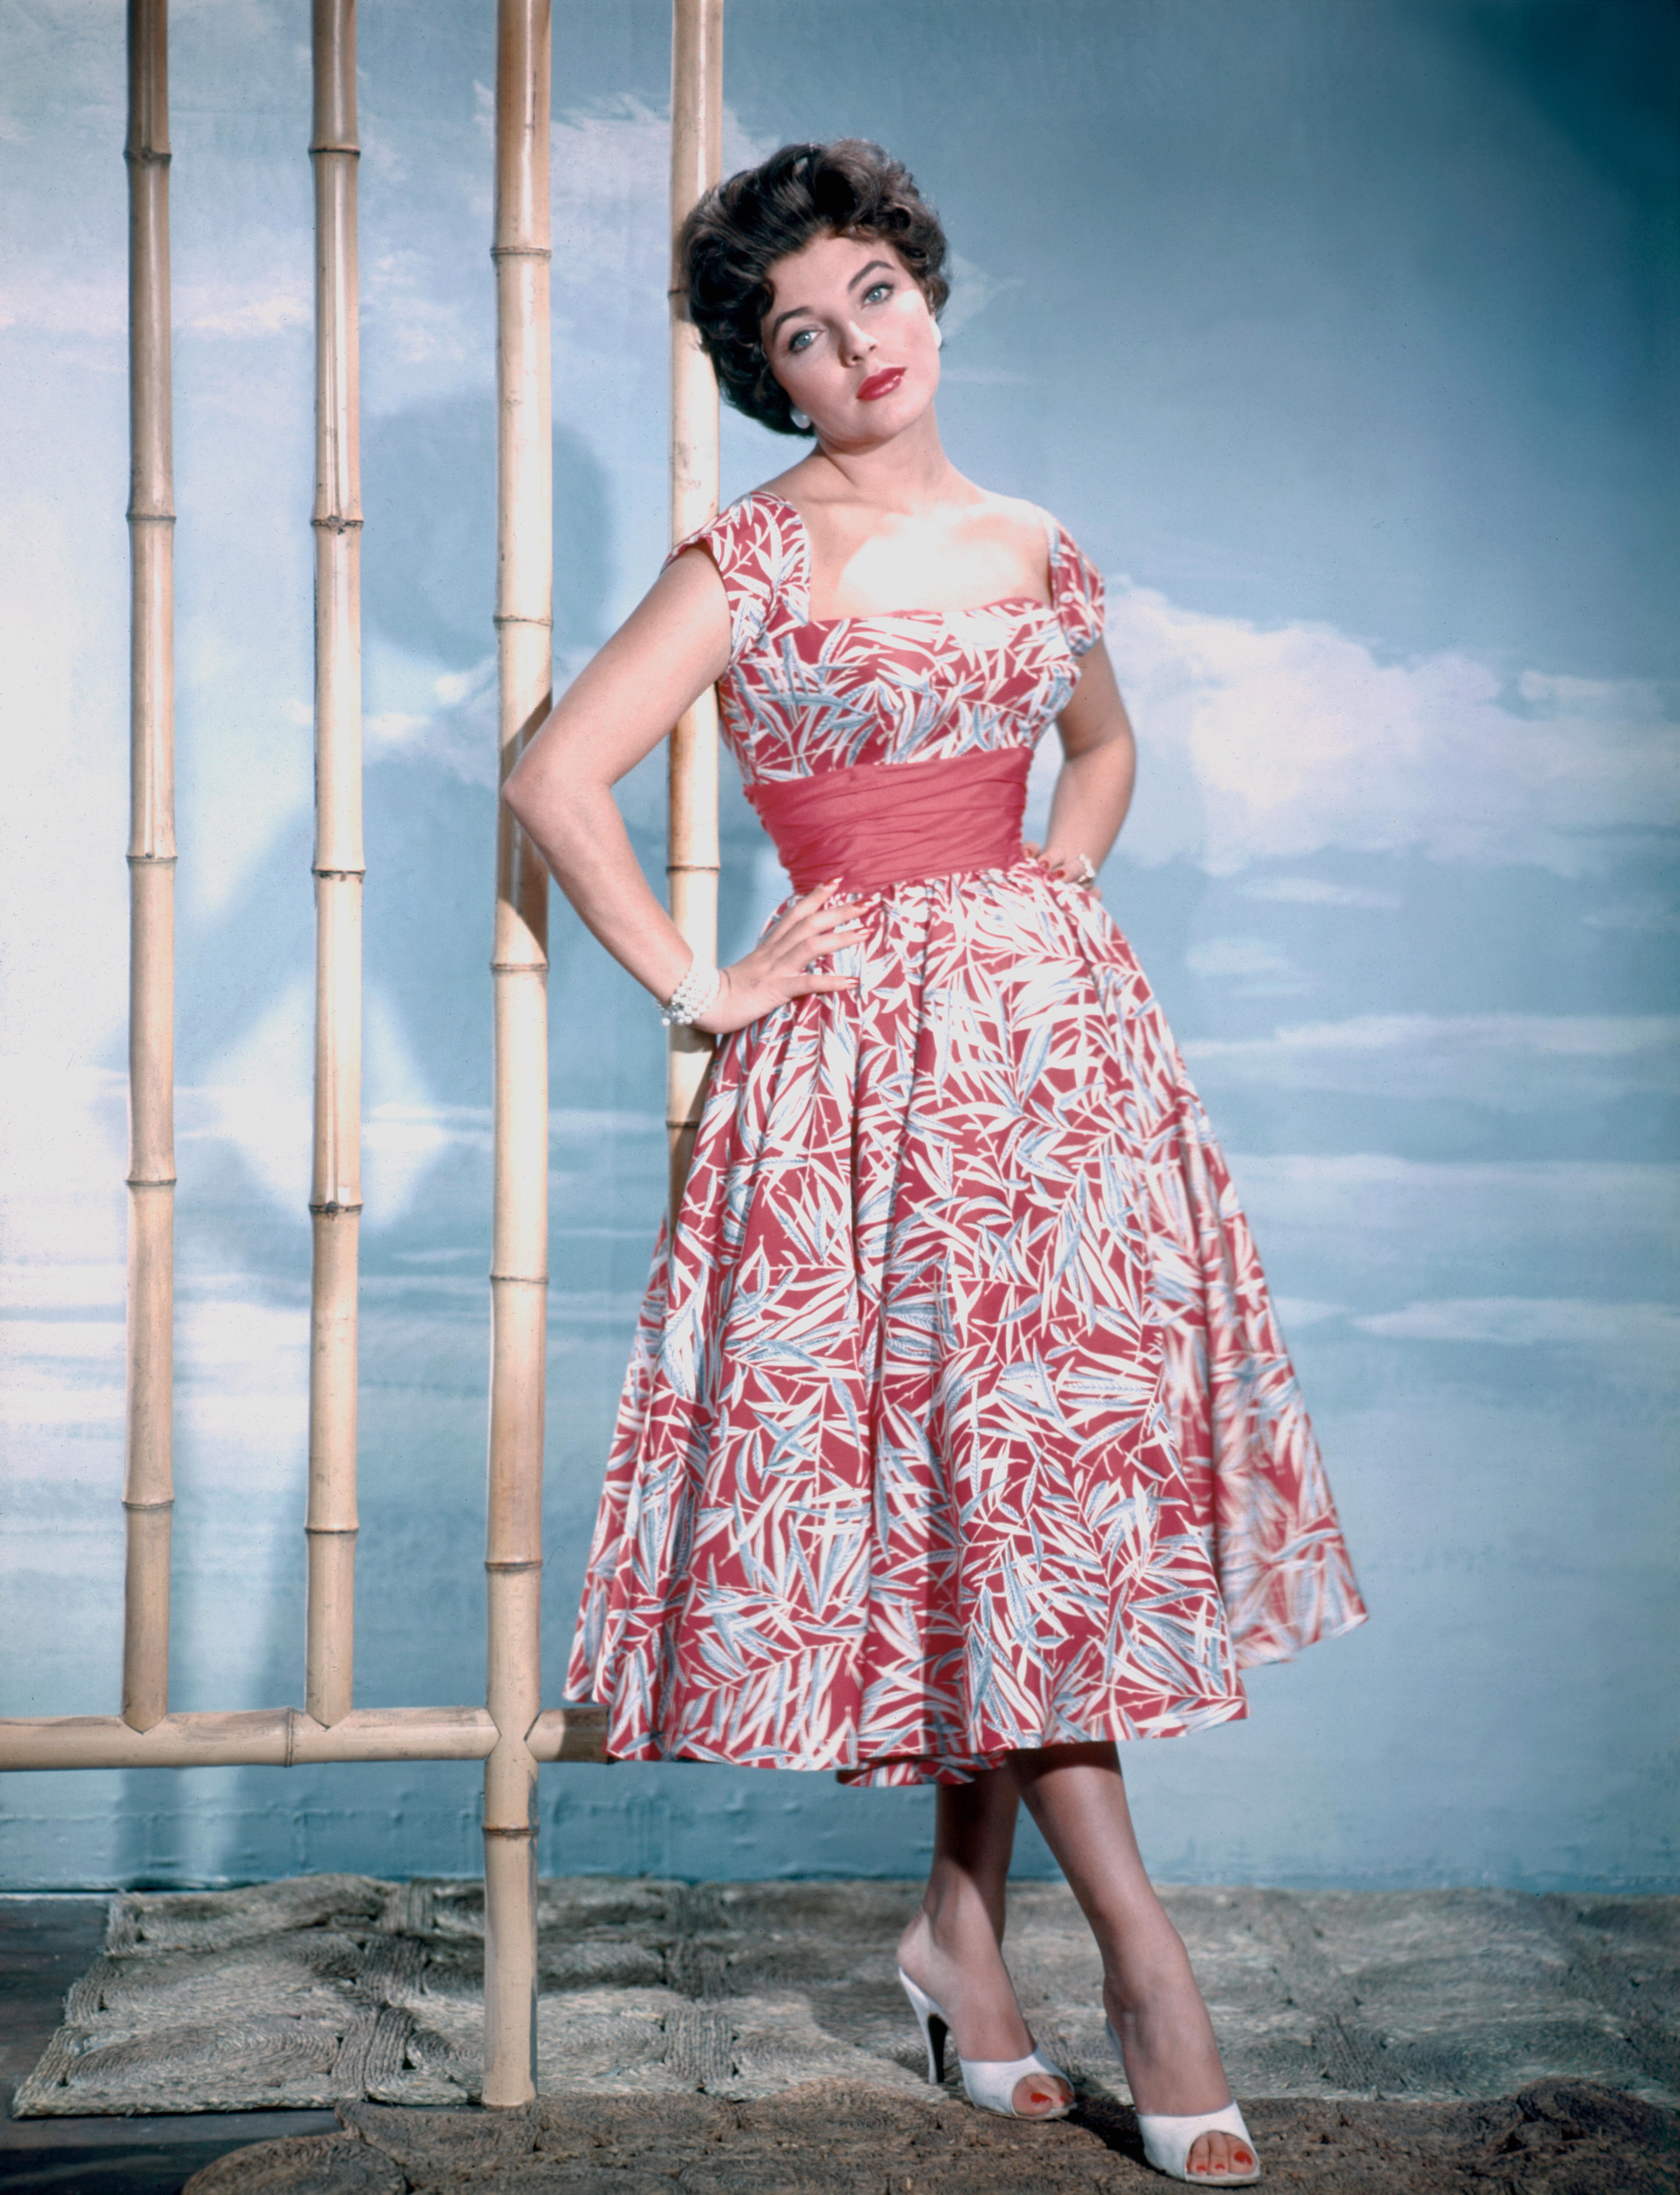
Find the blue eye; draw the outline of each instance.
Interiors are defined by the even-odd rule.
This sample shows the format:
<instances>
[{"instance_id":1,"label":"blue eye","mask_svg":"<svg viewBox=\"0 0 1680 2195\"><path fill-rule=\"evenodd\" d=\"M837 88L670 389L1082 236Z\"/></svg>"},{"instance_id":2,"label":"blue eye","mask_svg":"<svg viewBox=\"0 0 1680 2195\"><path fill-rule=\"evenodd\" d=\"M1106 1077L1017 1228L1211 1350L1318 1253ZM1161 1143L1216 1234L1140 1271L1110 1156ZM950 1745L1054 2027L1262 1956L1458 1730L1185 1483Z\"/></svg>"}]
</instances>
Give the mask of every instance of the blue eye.
<instances>
[{"instance_id":1,"label":"blue eye","mask_svg":"<svg viewBox=\"0 0 1680 2195\"><path fill-rule=\"evenodd\" d=\"M789 342L788 348L789 353L796 353L808 346L808 342L815 339L815 331L808 329L797 332Z\"/></svg>"},{"instance_id":2,"label":"blue eye","mask_svg":"<svg viewBox=\"0 0 1680 2195\"><path fill-rule=\"evenodd\" d=\"M893 285L886 279L872 285L866 293L865 302L891 294Z\"/></svg>"}]
</instances>

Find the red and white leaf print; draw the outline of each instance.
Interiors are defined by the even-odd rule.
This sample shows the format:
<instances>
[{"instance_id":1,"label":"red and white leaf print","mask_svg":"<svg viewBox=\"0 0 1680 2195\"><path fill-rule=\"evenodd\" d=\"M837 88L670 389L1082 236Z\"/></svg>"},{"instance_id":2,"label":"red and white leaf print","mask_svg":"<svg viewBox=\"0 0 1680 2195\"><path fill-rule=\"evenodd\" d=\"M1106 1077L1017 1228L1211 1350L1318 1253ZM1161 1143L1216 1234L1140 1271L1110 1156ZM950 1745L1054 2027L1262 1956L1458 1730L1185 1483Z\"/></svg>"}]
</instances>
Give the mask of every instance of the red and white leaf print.
<instances>
[{"instance_id":1,"label":"red and white leaf print","mask_svg":"<svg viewBox=\"0 0 1680 2195\"><path fill-rule=\"evenodd\" d=\"M610 1458L568 1676L568 1696L607 1705L612 1754L817 1769L877 1784L964 1778L1022 1746L1171 1735L1244 1714L1240 1666L1286 1657L1365 1618L1319 1453L1229 1174L1167 1027L1127 944L1098 900L1027 860L859 896L865 940L835 962L862 977L858 991L799 999L719 1043L675 1238L660 1232ZM1033 744L1066 702L1102 622L1102 579L1050 520L1053 601L809 622L809 544L793 507L760 491L694 537L716 559L731 604L734 659L720 688L723 728L748 781Z\"/></svg>"}]
</instances>

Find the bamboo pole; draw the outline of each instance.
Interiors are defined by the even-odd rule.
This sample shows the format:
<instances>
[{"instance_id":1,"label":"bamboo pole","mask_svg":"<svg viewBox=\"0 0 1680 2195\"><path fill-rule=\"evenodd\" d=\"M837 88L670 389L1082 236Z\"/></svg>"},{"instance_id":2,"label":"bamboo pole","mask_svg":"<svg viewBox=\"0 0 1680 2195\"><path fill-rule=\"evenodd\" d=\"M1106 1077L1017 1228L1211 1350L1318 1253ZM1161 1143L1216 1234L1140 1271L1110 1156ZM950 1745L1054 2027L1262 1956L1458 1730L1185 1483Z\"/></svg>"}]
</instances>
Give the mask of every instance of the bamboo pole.
<instances>
[{"instance_id":1,"label":"bamboo pole","mask_svg":"<svg viewBox=\"0 0 1680 2195\"><path fill-rule=\"evenodd\" d=\"M127 858L130 879L129 1137L124 1504L126 1542L122 1720L136 1731L147 1731L168 1713L172 1458L174 1128L174 746L172 425L166 0L129 0L127 26L129 302L131 645L131 814Z\"/></svg>"},{"instance_id":2,"label":"bamboo pole","mask_svg":"<svg viewBox=\"0 0 1680 2195\"><path fill-rule=\"evenodd\" d=\"M487 1542L488 1704L498 1736L485 1771L486 2106L518 2106L535 2096L537 1761L528 1741L540 1709L540 1601L548 1231L547 868L504 804L498 804L493 977L494 1025L492 1316ZM498 580L500 776L504 779L552 705L552 448L549 333L549 0L498 0L494 240L498 314Z\"/></svg>"},{"instance_id":3,"label":"bamboo pole","mask_svg":"<svg viewBox=\"0 0 1680 2195\"><path fill-rule=\"evenodd\" d=\"M717 511L719 491L719 406L716 377L688 312L675 256L677 235L693 204L721 179L722 0L673 0L670 200L670 518L673 544L709 521ZM708 689L681 718L670 737L668 877L671 917L699 960L715 961L719 867L717 717L715 691ZM669 1033L666 1105L671 1221L674 1225L692 1155L713 1040L692 1028L673 1027Z\"/></svg>"},{"instance_id":4,"label":"bamboo pole","mask_svg":"<svg viewBox=\"0 0 1680 2195\"><path fill-rule=\"evenodd\" d=\"M353 1700L357 1412L357 1305L360 1191L361 936L363 878L360 686L359 392L355 0L313 0L314 116L310 151L315 198L316 480L312 522L315 544L316 966L309 1446L305 1698L311 1718L331 1726L349 1712Z\"/></svg>"},{"instance_id":5,"label":"bamboo pole","mask_svg":"<svg viewBox=\"0 0 1680 2195\"><path fill-rule=\"evenodd\" d=\"M289 1766L331 1762L487 1759L497 1742L497 1729L486 1708L458 1707L351 1710L329 1728L296 1708L170 1714L142 1734L114 1715L0 1720L0 1771L28 1771L78 1768ZM600 1761L602 1758L606 1710L587 1707L544 1711L529 1733L530 1751L538 1760Z\"/></svg>"}]
</instances>

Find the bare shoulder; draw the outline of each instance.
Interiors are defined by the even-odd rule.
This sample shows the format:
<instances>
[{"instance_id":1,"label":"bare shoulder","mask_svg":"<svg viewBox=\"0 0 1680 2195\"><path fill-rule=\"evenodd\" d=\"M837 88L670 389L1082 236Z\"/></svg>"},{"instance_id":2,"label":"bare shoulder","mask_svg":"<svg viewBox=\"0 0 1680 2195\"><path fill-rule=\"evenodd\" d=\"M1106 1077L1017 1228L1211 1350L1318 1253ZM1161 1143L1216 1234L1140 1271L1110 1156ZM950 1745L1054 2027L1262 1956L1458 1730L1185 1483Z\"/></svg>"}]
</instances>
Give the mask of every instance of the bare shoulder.
<instances>
[{"instance_id":1,"label":"bare shoulder","mask_svg":"<svg viewBox=\"0 0 1680 2195\"><path fill-rule=\"evenodd\" d=\"M824 469L815 463L817 454L814 451L786 470L758 485L751 493L774 496L797 507L828 499L823 497L820 484Z\"/></svg>"},{"instance_id":2,"label":"bare shoulder","mask_svg":"<svg viewBox=\"0 0 1680 2195\"><path fill-rule=\"evenodd\" d=\"M992 526L1012 531L1028 549L1035 551L1045 544L1045 514L1041 507L1027 499L981 490L976 516Z\"/></svg>"},{"instance_id":3,"label":"bare shoulder","mask_svg":"<svg viewBox=\"0 0 1680 2195\"><path fill-rule=\"evenodd\" d=\"M1007 556L1025 573L1032 573L1037 588L1045 599L1050 599L1050 536L1043 509L1026 498L976 489L975 500L966 517L964 531L977 549L989 549L993 555Z\"/></svg>"}]
</instances>

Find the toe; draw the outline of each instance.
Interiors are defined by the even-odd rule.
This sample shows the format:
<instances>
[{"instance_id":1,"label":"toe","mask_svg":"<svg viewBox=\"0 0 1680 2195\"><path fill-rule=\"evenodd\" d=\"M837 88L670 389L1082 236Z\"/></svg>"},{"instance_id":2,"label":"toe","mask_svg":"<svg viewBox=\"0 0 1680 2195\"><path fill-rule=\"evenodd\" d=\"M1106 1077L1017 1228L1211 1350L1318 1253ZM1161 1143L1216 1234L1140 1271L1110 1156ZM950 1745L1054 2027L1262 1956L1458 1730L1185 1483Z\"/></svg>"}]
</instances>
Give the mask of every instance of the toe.
<instances>
[{"instance_id":1,"label":"toe","mask_svg":"<svg viewBox=\"0 0 1680 2195\"><path fill-rule=\"evenodd\" d=\"M1011 2099L1017 2117L1042 2117L1060 2115L1072 2106L1072 2090L1067 2083L1052 2077L1030 2073L1016 2083Z\"/></svg>"},{"instance_id":2,"label":"toe","mask_svg":"<svg viewBox=\"0 0 1680 2195\"><path fill-rule=\"evenodd\" d=\"M1199 2137L1192 2146L1187 2159L1187 2169L1199 2177L1250 2172L1255 2169L1256 2159L1250 2146L1240 2138L1221 2132L1211 2132Z\"/></svg>"}]
</instances>

